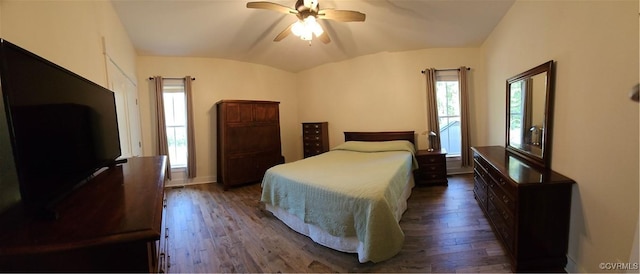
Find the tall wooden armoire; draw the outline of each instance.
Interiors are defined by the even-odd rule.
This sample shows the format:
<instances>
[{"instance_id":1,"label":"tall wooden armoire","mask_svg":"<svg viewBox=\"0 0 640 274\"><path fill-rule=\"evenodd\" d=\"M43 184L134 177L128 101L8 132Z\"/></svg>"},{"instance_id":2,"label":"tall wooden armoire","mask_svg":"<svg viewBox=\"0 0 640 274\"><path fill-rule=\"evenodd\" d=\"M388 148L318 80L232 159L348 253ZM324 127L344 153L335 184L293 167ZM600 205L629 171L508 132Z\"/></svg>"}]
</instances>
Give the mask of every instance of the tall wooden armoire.
<instances>
[{"instance_id":1,"label":"tall wooden armoire","mask_svg":"<svg viewBox=\"0 0 640 274\"><path fill-rule=\"evenodd\" d=\"M225 190L232 186L260 182L266 170L275 165L285 163L281 151L281 141L279 119L279 102L265 101L235 100L222 100L216 103L217 111L217 181L224 184Z\"/></svg>"}]
</instances>

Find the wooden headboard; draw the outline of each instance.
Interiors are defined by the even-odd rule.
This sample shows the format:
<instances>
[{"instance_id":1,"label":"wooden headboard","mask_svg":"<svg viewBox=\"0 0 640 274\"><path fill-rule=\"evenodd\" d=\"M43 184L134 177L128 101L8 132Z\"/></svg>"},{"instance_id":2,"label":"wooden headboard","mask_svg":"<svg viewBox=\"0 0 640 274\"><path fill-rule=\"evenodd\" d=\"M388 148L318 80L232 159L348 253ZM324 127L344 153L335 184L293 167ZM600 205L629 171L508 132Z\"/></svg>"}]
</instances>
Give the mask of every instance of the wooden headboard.
<instances>
[{"instance_id":1,"label":"wooden headboard","mask_svg":"<svg viewBox=\"0 0 640 274\"><path fill-rule=\"evenodd\" d=\"M415 145L415 131L394 131L392 132L344 132L345 137L345 141L382 141L401 140L405 140L409 141Z\"/></svg>"}]
</instances>

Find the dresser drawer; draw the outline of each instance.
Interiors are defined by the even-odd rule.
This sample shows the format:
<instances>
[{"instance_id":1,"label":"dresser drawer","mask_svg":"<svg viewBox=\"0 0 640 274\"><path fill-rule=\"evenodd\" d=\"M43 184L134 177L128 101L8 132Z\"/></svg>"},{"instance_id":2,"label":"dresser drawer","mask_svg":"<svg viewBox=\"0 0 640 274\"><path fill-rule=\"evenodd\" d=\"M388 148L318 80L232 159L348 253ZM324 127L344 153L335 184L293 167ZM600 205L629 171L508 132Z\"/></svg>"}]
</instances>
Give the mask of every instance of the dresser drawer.
<instances>
[{"instance_id":1,"label":"dresser drawer","mask_svg":"<svg viewBox=\"0 0 640 274\"><path fill-rule=\"evenodd\" d=\"M490 175L489 177L488 173L485 168L481 165L479 163L476 159L474 162L475 166L475 172L477 172L480 177L488 184L491 180Z\"/></svg>"},{"instance_id":2,"label":"dresser drawer","mask_svg":"<svg viewBox=\"0 0 640 274\"><path fill-rule=\"evenodd\" d=\"M487 198L487 186L485 182L482 179L477 172L474 172L474 193L477 201L481 203L481 207L486 210Z\"/></svg>"},{"instance_id":3,"label":"dresser drawer","mask_svg":"<svg viewBox=\"0 0 640 274\"><path fill-rule=\"evenodd\" d=\"M318 141L304 141L303 144L304 156L307 157L317 155L323 153L327 151L325 144L320 140Z\"/></svg>"},{"instance_id":4,"label":"dresser drawer","mask_svg":"<svg viewBox=\"0 0 640 274\"><path fill-rule=\"evenodd\" d=\"M491 165L490 165L482 158L477 154L474 154L474 160L475 164L481 166L483 169L489 171L487 170L492 169Z\"/></svg>"},{"instance_id":5,"label":"dresser drawer","mask_svg":"<svg viewBox=\"0 0 640 274\"><path fill-rule=\"evenodd\" d=\"M322 141L323 140L305 140L304 142L303 140L303 145L304 149L308 149L317 148L321 149L324 145Z\"/></svg>"},{"instance_id":6,"label":"dresser drawer","mask_svg":"<svg viewBox=\"0 0 640 274\"><path fill-rule=\"evenodd\" d=\"M504 192L511 196L513 198L515 198L517 191L517 187L514 183L507 179L502 176L499 171L497 171L494 167L490 165L483 159L474 155L474 164L481 167L486 171L482 175L486 182L489 183L489 180L496 182L496 185L504 190Z\"/></svg>"},{"instance_id":7,"label":"dresser drawer","mask_svg":"<svg viewBox=\"0 0 640 274\"><path fill-rule=\"evenodd\" d=\"M493 192L494 195L496 200L499 200L502 205L508 210L513 213L515 210L516 197L512 195L508 195L500 186L499 188L499 183L495 182L494 180L490 179L491 180L487 181L488 189Z\"/></svg>"},{"instance_id":8,"label":"dresser drawer","mask_svg":"<svg viewBox=\"0 0 640 274\"><path fill-rule=\"evenodd\" d=\"M320 141L322 140L322 136L316 135L304 135L303 137L303 141Z\"/></svg>"},{"instance_id":9,"label":"dresser drawer","mask_svg":"<svg viewBox=\"0 0 640 274\"><path fill-rule=\"evenodd\" d=\"M491 169L487 169L487 170L489 174L499 187L503 189L507 194L513 197L515 197L515 196L517 192L517 186L512 182L499 173L498 171L493 168L489 168Z\"/></svg>"},{"instance_id":10,"label":"dresser drawer","mask_svg":"<svg viewBox=\"0 0 640 274\"><path fill-rule=\"evenodd\" d=\"M488 204L492 206L500 217L502 219L503 223L507 225L509 229L514 229L515 225L515 217L514 213L510 210L506 208L502 201L493 191L493 189L489 189L487 194L488 198Z\"/></svg>"},{"instance_id":11,"label":"dresser drawer","mask_svg":"<svg viewBox=\"0 0 640 274\"><path fill-rule=\"evenodd\" d=\"M322 128L305 128L303 129L303 133L305 136L312 135L316 135L321 136L323 132Z\"/></svg>"},{"instance_id":12,"label":"dresser drawer","mask_svg":"<svg viewBox=\"0 0 640 274\"><path fill-rule=\"evenodd\" d=\"M506 246L510 252L514 253L514 226L506 223L503 217L503 210L501 211L491 199L493 198L491 191L490 190L488 195L489 201L487 207L488 214L491 221L494 225L495 230L496 230ZM508 217L512 220L511 216Z\"/></svg>"},{"instance_id":13,"label":"dresser drawer","mask_svg":"<svg viewBox=\"0 0 640 274\"><path fill-rule=\"evenodd\" d=\"M320 129L324 128L323 127L323 123L322 122L320 123L303 123L303 130Z\"/></svg>"}]
</instances>

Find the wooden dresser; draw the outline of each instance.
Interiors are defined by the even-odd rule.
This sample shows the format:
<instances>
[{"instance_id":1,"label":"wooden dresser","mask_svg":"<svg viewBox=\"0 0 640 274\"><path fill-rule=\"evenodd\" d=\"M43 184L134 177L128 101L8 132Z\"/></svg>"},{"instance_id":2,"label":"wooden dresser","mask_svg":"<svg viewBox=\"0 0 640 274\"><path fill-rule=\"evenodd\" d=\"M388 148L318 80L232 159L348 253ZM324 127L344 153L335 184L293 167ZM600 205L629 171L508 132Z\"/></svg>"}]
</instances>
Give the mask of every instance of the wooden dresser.
<instances>
[{"instance_id":1,"label":"wooden dresser","mask_svg":"<svg viewBox=\"0 0 640 274\"><path fill-rule=\"evenodd\" d=\"M415 180L418 185L447 185L448 183L447 177L446 156L446 152L443 148L442 150L436 150L432 151L424 150L418 150L415 155L418 162L419 168L414 171Z\"/></svg>"},{"instance_id":2,"label":"wooden dresser","mask_svg":"<svg viewBox=\"0 0 640 274\"><path fill-rule=\"evenodd\" d=\"M223 100L216 103L217 111L217 181L223 183L225 189L233 186L262 181L266 169L285 162L281 152L281 140L279 118L279 102L265 101L231 100Z\"/></svg>"},{"instance_id":3,"label":"wooden dresser","mask_svg":"<svg viewBox=\"0 0 640 274\"><path fill-rule=\"evenodd\" d=\"M304 158L313 156L329 151L328 123L329 122L317 122L313 123L302 123L303 135L303 142Z\"/></svg>"},{"instance_id":4,"label":"wooden dresser","mask_svg":"<svg viewBox=\"0 0 640 274\"><path fill-rule=\"evenodd\" d=\"M167 156L129 158L127 163L106 169L57 203L54 208L59 217L54 220L44 220L35 218L23 212L20 207L14 207L0 216L0 271L8 272L167 272L169 266L168 241L169 233L165 221L165 211L164 185Z\"/></svg>"},{"instance_id":5,"label":"wooden dresser","mask_svg":"<svg viewBox=\"0 0 640 274\"><path fill-rule=\"evenodd\" d=\"M538 169L499 146L488 147L473 147L474 157L474 196L487 217L498 238L503 244L511 259L512 271L516 272L527 271L539 272L556 271L564 271L567 261L571 197L572 185L576 182L549 169Z\"/></svg>"}]
</instances>

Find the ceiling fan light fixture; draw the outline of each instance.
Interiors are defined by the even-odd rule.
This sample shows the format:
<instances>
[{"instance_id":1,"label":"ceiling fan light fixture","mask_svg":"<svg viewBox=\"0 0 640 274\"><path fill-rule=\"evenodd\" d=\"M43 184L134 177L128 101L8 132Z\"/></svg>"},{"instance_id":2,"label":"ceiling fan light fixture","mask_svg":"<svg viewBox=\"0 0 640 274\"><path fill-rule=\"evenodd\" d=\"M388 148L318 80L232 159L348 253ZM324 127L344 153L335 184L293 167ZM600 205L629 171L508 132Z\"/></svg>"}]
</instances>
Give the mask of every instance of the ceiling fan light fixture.
<instances>
[{"instance_id":1,"label":"ceiling fan light fixture","mask_svg":"<svg viewBox=\"0 0 640 274\"><path fill-rule=\"evenodd\" d=\"M299 37L303 40L307 41L312 40L313 35L318 36L322 35L324 31L323 31L322 27L318 24L314 16L308 16L303 20L299 20L293 24L291 30L293 34Z\"/></svg>"},{"instance_id":2,"label":"ceiling fan light fixture","mask_svg":"<svg viewBox=\"0 0 640 274\"><path fill-rule=\"evenodd\" d=\"M318 23L315 17L316 16L309 16L305 18L305 24L309 30L310 29L316 36L316 37L322 35L324 31L323 30L321 26Z\"/></svg>"}]
</instances>

